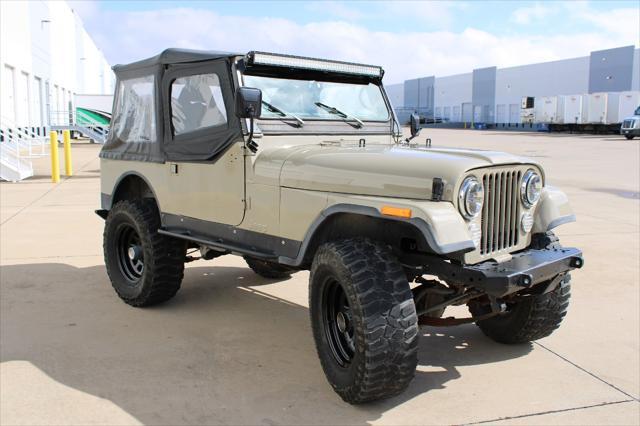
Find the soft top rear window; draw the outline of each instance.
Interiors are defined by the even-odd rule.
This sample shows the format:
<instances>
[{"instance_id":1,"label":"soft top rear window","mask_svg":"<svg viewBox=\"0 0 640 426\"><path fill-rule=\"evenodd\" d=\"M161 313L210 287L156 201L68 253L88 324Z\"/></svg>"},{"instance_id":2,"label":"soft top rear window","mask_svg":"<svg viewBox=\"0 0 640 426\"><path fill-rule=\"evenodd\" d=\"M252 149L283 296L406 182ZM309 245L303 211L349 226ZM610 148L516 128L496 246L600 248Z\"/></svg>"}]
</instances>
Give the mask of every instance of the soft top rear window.
<instances>
[{"instance_id":1,"label":"soft top rear window","mask_svg":"<svg viewBox=\"0 0 640 426\"><path fill-rule=\"evenodd\" d=\"M155 79L153 75L120 80L118 87L111 130L120 141L128 143L152 143L157 142L155 96Z\"/></svg>"}]
</instances>

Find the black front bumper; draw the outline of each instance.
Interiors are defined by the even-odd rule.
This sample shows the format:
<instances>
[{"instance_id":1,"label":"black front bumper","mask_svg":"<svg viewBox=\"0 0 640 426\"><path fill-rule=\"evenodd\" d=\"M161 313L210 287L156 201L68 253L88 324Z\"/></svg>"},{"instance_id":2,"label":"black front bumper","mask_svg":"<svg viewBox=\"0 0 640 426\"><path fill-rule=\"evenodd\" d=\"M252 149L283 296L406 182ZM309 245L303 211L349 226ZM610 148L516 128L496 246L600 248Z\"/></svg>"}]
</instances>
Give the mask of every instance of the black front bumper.
<instances>
[{"instance_id":1,"label":"black front bumper","mask_svg":"<svg viewBox=\"0 0 640 426\"><path fill-rule=\"evenodd\" d=\"M583 266L584 262L581 250L574 248L554 248L550 249L530 249L519 253L513 254L511 259L500 263L489 261L474 265L458 265L451 263L441 263L431 266L430 271L444 280L473 287L483 291L491 296L500 297L529 288L538 284L549 281L558 275Z\"/></svg>"}]
</instances>

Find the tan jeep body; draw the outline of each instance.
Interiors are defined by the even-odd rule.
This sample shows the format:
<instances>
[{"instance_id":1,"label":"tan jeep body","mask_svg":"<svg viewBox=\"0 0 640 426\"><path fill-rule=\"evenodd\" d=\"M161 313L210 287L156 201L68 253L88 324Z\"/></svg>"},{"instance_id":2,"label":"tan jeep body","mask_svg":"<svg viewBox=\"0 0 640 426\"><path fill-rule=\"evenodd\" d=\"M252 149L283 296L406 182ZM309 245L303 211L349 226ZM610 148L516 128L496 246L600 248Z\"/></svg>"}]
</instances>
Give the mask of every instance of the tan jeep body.
<instances>
[{"instance_id":1,"label":"tan jeep body","mask_svg":"<svg viewBox=\"0 0 640 426\"><path fill-rule=\"evenodd\" d=\"M368 211L353 209L351 214L362 214L380 217L390 221L409 221L402 218L384 217L380 212L384 205L411 209L413 218L422 219L430 229L434 252L444 255L466 249L465 260L471 264L487 258L474 248L467 224L458 212L456 195L464 176L496 170L525 170L531 167L541 170L540 166L526 159L497 152L431 148L396 144L390 135L380 136L363 135L367 138L366 147L359 147L354 137L298 136L265 136L260 139L260 151L254 155L244 153L244 141L239 140L214 162L136 163L134 168L129 161L102 159L101 170L102 193L111 200L123 178L133 175L143 177L153 191L161 212L176 218L172 224L176 228L185 221L198 221L225 226L225 235L234 236L241 230L262 234L282 246L295 245L298 250L276 252L283 262L299 266L299 247L312 236L313 226L330 214L351 213L350 207L367 207ZM545 186L541 201L533 209L535 231L543 232L574 219L566 195L553 187ZM432 177L441 177L446 182L443 201L431 201ZM520 243L506 251L516 251L527 246L531 237L520 230Z\"/></svg>"},{"instance_id":2,"label":"tan jeep body","mask_svg":"<svg viewBox=\"0 0 640 426\"><path fill-rule=\"evenodd\" d=\"M544 233L563 223L575 220L565 194L545 184L540 202L528 210L518 199L520 183L516 178L531 168L544 176L542 168L531 160L500 152L432 147L421 143L401 143L394 128L394 115L385 95L390 114L387 122L367 123L359 130L340 120L323 122L297 129L283 125L277 118L263 118L256 121L258 130L254 137L260 147L255 154L246 149L248 128L246 120L241 120L242 135L230 143L218 156L198 161L182 161L166 158L159 162L125 161L101 156L102 209L106 211L141 179L156 201L162 216L163 232L238 253L256 255L297 267L306 268L318 243L310 247L319 229L339 216L360 216L363 220L375 218L375 227L382 223L402 224L403 230L424 239L426 251L472 264L489 259L501 259L530 245L532 233ZM509 174L502 200L492 200L500 205L469 222L460 215L457 195L465 176L490 177L496 173ZM510 241L492 249L475 246L469 227L473 223L483 231L483 243L494 235L484 222L491 222L492 217L502 236L511 227ZM234 85L243 85L243 75L236 66L244 58L230 56ZM389 216L381 213L384 206L410 210L410 217ZM520 216L527 211L535 221L531 232L525 232L520 225ZM434 177L440 179L444 185L442 196L434 202L432 191ZM171 58L172 49L155 58ZM510 218L498 219L498 207L502 216L509 210ZM335 232L349 234L348 229L338 228ZM156 107L164 101L156 95Z\"/></svg>"}]
</instances>

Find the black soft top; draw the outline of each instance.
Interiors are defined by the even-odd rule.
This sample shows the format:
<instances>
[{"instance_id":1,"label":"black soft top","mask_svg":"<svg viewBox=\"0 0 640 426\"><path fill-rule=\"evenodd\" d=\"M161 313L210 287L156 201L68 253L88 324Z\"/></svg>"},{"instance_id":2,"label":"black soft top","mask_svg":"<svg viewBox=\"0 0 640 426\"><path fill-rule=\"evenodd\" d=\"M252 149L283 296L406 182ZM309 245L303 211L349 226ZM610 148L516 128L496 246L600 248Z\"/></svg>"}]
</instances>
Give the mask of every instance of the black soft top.
<instances>
[{"instance_id":1,"label":"black soft top","mask_svg":"<svg viewBox=\"0 0 640 426\"><path fill-rule=\"evenodd\" d=\"M188 63L192 63L232 57L242 56L245 54L239 53L224 52L218 51L210 51L175 48L167 48L159 54L152 57L127 64L117 64L111 68L117 73L157 65L162 65Z\"/></svg>"},{"instance_id":2,"label":"black soft top","mask_svg":"<svg viewBox=\"0 0 640 426\"><path fill-rule=\"evenodd\" d=\"M117 80L112 118L108 137L100 153L101 158L138 161L163 162L167 160L178 161L200 161L214 158L232 143L242 138L242 124L236 116L234 98L235 83L232 76L232 63L235 58L244 54L213 51L200 51L185 49L169 48L150 58L123 65L117 65L113 67ZM222 98L226 101L219 107L224 108L225 122L214 126L204 127L182 135L174 135L171 111L171 89L173 81L181 77L213 73L217 75ZM197 104L209 104L213 99L195 99Z\"/></svg>"}]
</instances>

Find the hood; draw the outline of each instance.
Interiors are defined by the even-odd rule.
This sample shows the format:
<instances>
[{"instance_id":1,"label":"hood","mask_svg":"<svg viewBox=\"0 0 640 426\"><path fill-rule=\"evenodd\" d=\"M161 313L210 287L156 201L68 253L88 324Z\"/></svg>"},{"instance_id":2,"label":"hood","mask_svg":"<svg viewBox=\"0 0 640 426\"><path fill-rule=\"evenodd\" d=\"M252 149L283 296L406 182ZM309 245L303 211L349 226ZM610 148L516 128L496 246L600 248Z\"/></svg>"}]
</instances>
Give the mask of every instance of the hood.
<instances>
[{"instance_id":1,"label":"hood","mask_svg":"<svg viewBox=\"0 0 640 426\"><path fill-rule=\"evenodd\" d=\"M500 152L431 147L424 147L382 144L359 147L355 144L342 144L329 143L325 144L289 146L281 148L267 159L272 166L276 157L281 157L283 162L280 171L280 185L284 187L330 192L415 199L431 199L432 178L441 178L445 184L444 199L451 200L454 188L459 179L469 170L497 165L532 163L526 159Z\"/></svg>"}]
</instances>

